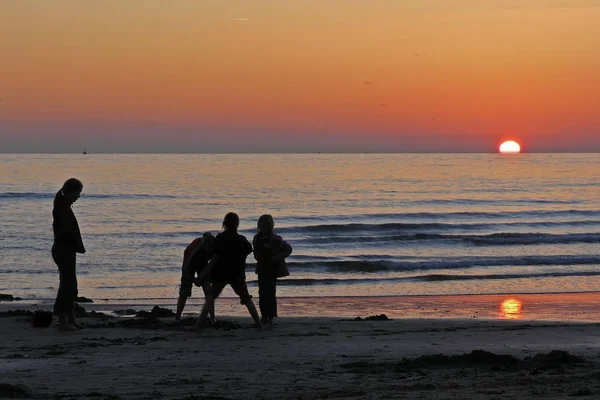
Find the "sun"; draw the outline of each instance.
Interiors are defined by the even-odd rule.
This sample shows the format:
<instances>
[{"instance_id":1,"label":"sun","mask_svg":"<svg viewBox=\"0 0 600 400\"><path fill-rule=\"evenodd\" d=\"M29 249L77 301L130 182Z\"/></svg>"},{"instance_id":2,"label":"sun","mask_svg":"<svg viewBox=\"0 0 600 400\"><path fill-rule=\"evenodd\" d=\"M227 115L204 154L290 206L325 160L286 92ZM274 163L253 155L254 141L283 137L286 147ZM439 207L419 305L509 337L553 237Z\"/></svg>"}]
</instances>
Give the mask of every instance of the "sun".
<instances>
[{"instance_id":1,"label":"sun","mask_svg":"<svg viewBox=\"0 0 600 400\"><path fill-rule=\"evenodd\" d=\"M510 153L515 154L520 153L521 148L519 144L517 142L510 140L511 141L506 141L501 144L499 148L499 152L502 153Z\"/></svg>"}]
</instances>

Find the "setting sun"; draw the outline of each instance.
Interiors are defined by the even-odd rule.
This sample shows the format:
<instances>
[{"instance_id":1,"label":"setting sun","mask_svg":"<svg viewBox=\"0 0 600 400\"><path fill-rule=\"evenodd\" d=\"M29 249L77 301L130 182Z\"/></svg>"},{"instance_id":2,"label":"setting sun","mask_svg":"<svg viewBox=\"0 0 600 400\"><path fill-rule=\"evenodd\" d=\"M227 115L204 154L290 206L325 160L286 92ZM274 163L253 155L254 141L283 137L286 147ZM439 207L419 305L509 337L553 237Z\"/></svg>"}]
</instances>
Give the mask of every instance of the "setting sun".
<instances>
[{"instance_id":1,"label":"setting sun","mask_svg":"<svg viewBox=\"0 0 600 400\"><path fill-rule=\"evenodd\" d=\"M520 145L516 142L511 140L512 141L506 141L501 144L499 148L500 153L520 153L521 147L520 149Z\"/></svg>"}]
</instances>

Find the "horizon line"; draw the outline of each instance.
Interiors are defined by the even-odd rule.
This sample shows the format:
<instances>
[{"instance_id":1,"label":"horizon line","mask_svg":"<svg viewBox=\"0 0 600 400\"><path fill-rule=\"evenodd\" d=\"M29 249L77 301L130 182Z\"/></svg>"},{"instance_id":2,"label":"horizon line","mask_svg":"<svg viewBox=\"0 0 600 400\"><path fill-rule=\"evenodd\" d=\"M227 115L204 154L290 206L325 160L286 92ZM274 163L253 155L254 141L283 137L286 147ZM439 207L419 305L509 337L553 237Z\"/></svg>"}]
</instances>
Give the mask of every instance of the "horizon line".
<instances>
[{"instance_id":1,"label":"horizon line","mask_svg":"<svg viewBox=\"0 0 600 400\"><path fill-rule=\"evenodd\" d=\"M369 154L387 154L391 155L396 154L414 155L425 154L491 154L506 155L539 154L600 154L600 150L596 151L530 151L515 153L501 153L498 151L480 151L458 152L423 151L409 152L382 152L378 151L350 152L333 152L329 151L321 152L174 152L170 151L164 152L122 152L118 151L114 152L86 152L85 154L82 152L0 152L0 155L16 155L20 154L27 155L66 155L70 154L77 155L168 155L266 155L309 155L313 154L332 155L346 155Z\"/></svg>"}]
</instances>

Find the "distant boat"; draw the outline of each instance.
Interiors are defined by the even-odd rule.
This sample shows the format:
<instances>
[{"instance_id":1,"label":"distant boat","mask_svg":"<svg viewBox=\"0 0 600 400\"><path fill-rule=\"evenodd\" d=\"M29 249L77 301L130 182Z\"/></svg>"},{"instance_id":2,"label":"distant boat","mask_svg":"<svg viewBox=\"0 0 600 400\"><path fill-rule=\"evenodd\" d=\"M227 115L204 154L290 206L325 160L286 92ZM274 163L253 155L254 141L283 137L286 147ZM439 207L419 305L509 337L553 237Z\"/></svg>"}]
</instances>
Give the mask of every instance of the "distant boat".
<instances>
[{"instance_id":1,"label":"distant boat","mask_svg":"<svg viewBox=\"0 0 600 400\"><path fill-rule=\"evenodd\" d=\"M83 152L83 155L87 155L87 151L85 149Z\"/></svg>"}]
</instances>

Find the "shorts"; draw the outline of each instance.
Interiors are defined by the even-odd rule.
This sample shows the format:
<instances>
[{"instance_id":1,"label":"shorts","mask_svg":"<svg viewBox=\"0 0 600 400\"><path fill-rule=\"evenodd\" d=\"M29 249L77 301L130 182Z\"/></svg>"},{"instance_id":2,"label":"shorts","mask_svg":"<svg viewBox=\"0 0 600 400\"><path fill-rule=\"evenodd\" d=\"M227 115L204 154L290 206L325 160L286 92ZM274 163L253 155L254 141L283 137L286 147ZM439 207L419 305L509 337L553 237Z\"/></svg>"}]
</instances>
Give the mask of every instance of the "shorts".
<instances>
[{"instance_id":1,"label":"shorts","mask_svg":"<svg viewBox=\"0 0 600 400\"><path fill-rule=\"evenodd\" d=\"M188 298L192 296L192 290L193 280L186 274L182 271L181 282L179 290L179 296Z\"/></svg>"},{"instance_id":2,"label":"shorts","mask_svg":"<svg viewBox=\"0 0 600 400\"><path fill-rule=\"evenodd\" d=\"M241 304L245 304L247 301L252 299L252 296L249 294L247 286L245 281L235 281L233 282L213 282L212 284L210 294L216 299L221 293L224 288L229 284L230 284L235 293L239 296Z\"/></svg>"}]
</instances>

